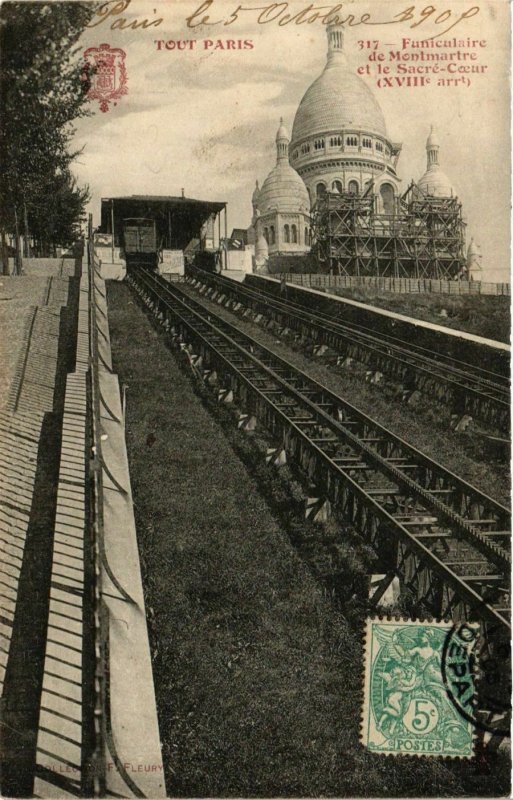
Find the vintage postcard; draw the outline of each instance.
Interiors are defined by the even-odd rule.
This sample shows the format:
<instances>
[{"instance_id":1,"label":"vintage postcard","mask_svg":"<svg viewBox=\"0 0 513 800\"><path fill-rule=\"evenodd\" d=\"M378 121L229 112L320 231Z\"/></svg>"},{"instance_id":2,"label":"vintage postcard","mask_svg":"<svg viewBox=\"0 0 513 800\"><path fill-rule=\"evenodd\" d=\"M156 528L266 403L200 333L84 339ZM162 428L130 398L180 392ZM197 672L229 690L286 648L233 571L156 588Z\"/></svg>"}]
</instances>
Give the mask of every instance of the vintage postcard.
<instances>
[{"instance_id":1,"label":"vintage postcard","mask_svg":"<svg viewBox=\"0 0 513 800\"><path fill-rule=\"evenodd\" d=\"M104 0L6 0L0 7L0 397L0 795L7 797L383 797L504 797L510 794L511 619L510 402L511 11L507 0L285 0Z\"/></svg>"}]
</instances>

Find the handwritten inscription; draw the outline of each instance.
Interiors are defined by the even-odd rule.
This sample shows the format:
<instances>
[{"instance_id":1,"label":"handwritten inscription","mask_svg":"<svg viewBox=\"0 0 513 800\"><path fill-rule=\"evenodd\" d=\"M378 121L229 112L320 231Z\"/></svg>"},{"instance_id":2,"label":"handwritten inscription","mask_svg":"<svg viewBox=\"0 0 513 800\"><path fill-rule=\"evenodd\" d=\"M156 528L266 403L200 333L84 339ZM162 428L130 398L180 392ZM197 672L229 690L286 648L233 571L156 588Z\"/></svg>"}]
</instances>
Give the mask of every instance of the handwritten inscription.
<instances>
[{"instance_id":1,"label":"handwritten inscription","mask_svg":"<svg viewBox=\"0 0 513 800\"><path fill-rule=\"evenodd\" d=\"M368 12L358 14L346 13L343 3L328 5L318 5L311 3L302 7L298 10L294 10L289 2L274 2L261 5L243 5L239 4L226 14L220 12L218 0L204 0L185 20L188 27L192 29L202 26L218 26L226 27L238 22L253 22L260 25L272 24L282 27L292 24L299 25L316 23L327 24L334 23L349 27L394 25L406 22L411 30L429 21L438 27L433 39L444 34L480 13L480 7L476 5L469 6L465 10L456 12L451 9L430 4L425 6L410 5L400 12L388 18L375 16ZM133 30L159 27L165 20L154 11L155 17L141 19L131 18L131 0L107 0L96 11L88 27L95 28L107 24L111 30Z\"/></svg>"},{"instance_id":2,"label":"handwritten inscription","mask_svg":"<svg viewBox=\"0 0 513 800\"><path fill-rule=\"evenodd\" d=\"M240 5L226 17L212 20L211 14L216 7L216 0L204 0L201 4L186 20L188 27L194 28L200 25L230 25L242 18L247 19L248 14L252 15L256 23L260 25L274 23L281 27L291 24L301 25L319 22L326 25L332 23L354 27L361 25L391 25L410 21L409 27L413 29L430 20L436 25L451 23L436 35L442 35L464 21L473 17L480 12L480 6L472 6L460 13L455 13L450 9L441 10L432 4L424 7L410 6L389 19L375 19L369 12L358 15L344 13L344 3L317 6L311 3L300 11L293 13L288 2L275 2L260 6L244 6Z\"/></svg>"},{"instance_id":3,"label":"handwritten inscription","mask_svg":"<svg viewBox=\"0 0 513 800\"><path fill-rule=\"evenodd\" d=\"M165 21L163 17L156 17L152 19L135 20L130 20L123 15L128 11L131 4L131 0L108 0L97 9L91 21L87 27L94 28L111 21L110 30L128 30L145 29L159 26Z\"/></svg>"}]
</instances>

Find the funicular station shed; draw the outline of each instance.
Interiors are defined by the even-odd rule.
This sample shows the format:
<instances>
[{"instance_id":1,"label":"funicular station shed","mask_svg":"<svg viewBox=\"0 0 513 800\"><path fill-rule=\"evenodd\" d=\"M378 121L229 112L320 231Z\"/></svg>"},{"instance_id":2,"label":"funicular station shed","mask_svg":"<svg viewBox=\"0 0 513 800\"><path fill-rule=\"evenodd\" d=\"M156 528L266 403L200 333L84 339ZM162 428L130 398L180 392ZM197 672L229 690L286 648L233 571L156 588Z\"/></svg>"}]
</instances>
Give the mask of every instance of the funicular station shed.
<instances>
[{"instance_id":1,"label":"funicular station shed","mask_svg":"<svg viewBox=\"0 0 513 800\"><path fill-rule=\"evenodd\" d=\"M124 222L128 219L141 219L154 220L156 229L156 244L159 256L159 262L164 268L184 262L184 257L188 256L215 266L219 269L223 266L221 262L223 255L220 241L227 236L227 215L225 202L204 201L188 198L183 196L155 196L137 195L101 198L101 224L97 234L104 235L104 246L111 248L113 261L122 244Z\"/></svg>"}]
</instances>

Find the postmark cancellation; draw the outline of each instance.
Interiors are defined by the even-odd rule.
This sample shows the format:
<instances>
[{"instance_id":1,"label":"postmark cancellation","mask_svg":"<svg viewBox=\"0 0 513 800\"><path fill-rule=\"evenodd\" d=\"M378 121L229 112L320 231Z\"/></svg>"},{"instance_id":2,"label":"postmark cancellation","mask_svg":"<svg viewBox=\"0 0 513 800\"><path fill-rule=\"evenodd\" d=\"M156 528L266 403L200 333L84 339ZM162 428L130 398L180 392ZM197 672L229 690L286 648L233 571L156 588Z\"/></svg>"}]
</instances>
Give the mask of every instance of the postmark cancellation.
<instances>
[{"instance_id":1,"label":"postmark cancellation","mask_svg":"<svg viewBox=\"0 0 513 800\"><path fill-rule=\"evenodd\" d=\"M451 622L421 621L402 619L377 619L367 619L365 642L364 698L361 741L372 752L383 754L437 757L468 758L473 757L474 737L473 712L475 705L475 643L478 637L479 626L472 624L457 627Z\"/></svg>"}]
</instances>

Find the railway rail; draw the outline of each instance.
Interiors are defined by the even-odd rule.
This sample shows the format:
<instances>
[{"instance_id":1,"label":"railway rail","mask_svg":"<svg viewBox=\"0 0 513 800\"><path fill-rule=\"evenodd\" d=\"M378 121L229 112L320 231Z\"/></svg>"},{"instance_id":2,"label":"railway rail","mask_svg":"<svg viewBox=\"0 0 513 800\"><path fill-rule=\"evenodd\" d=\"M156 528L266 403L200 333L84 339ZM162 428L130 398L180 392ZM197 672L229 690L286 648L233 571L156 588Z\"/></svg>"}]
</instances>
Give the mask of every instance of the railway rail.
<instances>
[{"instance_id":1,"label":"railway rail","mask_svg":"<svg viewBox=\"0 0 513 800\"><path fill-rule=\"evenodd\" d=\"M410 316L384 308L294 283L286 282L286 298L292 299L302 307L315 311L320 310L328 315L359 326L364 325L373 332L400 339L404 342L413 342L437 354L444 354L450 357L456 356L458 362L465 361L468 365L487 363L488 369L502 376L509 377L511 348L506 343ZM283 294L283 280L276 277L248 273L243 284L279 297Z\"/></svg>"},{"instance_id":2,"label":"railway rail","mask_svg":"<svg viewBox=\"0 0 513 800\"><path fill-rule=\"evenodd\" d=\"M297 303L248 287L223 276L194 269L188 278L196 289L216 292L234 305L240 304L321 345L325 345L339 354L344 360L349 359L362 363L377 375L384 375L402 385L407 392L418 391L450 409L457 415L468 415L503 433L509 430L509 379L501 374L459 360L382 332L377 334L368 327L337 319L319 311L312 312Z\"/></svg>"},{"instance_id":3,"label":"railway rail","mask_svg":"<svg viewBox=\"0 0 513 800\"><path fill-rule=\"evenodd\" d=\"M386 573L372 599L377 605L396 574L416 599L418 606L441 618L479 620L484 630L494 630L509 639L510 511L416 449L243 332L211 312L204 305L156 275L142 271L129 282L187 356L196 374L219 392L219 398L230 402L235 396L241 410L241 426L262 424L277 443L277 459L282 452L299 464L320 493L333 507L337 507L374 549Z\"/></svg>"}]
</instances>

